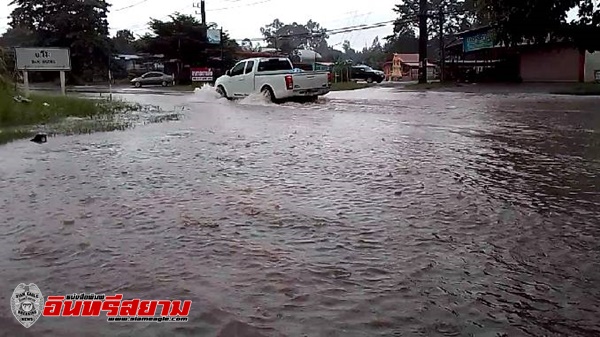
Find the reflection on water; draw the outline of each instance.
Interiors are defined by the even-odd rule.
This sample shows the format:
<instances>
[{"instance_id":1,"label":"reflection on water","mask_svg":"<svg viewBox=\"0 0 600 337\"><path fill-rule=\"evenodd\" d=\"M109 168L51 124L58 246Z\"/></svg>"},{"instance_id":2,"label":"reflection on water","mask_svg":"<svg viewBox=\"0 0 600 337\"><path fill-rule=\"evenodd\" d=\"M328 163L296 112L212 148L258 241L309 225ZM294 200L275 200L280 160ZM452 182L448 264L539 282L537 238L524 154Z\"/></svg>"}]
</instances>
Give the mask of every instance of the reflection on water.
<instances>
[{"instance_id":1,"label":"reflection on water","mask_svg":"<svg viewBox=\"0 0 600 337\"><path fill-rule=\"evenodd\" d=\"M102 319L67 320L43 318L27 331L18 325L5 305L0 310L0 323L8 335L46 334L51 335L234 336L235 330L244 336L598 336L600 204L600 119L593 99L545 96L483 95L446 93L398 93L390 89L369 89L352 93L332 93L313 105L228 102L203 91L190 96L131 96L143 103L186 106L184 119L166 124L153 124L124 132L55 138L44 146L19 142L0 148L0 203L3 213L0 241L0 301L6 301L19 282L36 282L45 295L78 292L123 293L130 298L193 299L191 322L167 324L108 324Z\"/></svg>"}]
</instances>

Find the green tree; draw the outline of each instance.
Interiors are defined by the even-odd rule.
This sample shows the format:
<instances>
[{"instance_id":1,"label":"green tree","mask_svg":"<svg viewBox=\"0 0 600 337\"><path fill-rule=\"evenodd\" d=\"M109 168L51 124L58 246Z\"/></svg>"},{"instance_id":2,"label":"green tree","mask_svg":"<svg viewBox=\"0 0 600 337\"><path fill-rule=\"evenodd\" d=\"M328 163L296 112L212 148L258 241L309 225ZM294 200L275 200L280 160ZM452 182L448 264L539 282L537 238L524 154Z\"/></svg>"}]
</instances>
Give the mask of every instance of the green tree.
<instances>
[{"instance_id":1,"label":"green tree","mask_svg":"<svg viewBox=\"0 0 600 337\"><path fill-rule=\"evenodd\" d=\"M594 0L502 0L481 0L481 8L496 26L498 40L510 44L515 44L527 41L533 43L543 43L566 39L575 42L578 47L583 49L596 50L600 49L600 42L598 38L600 34L600 8L594 5ZM573 22L569 22L568 12L574 9L578 9L578 18Z\"/></svg>"},{"instance_id":2,"label":"green tree","mask_svg":"<svg viewBox=\"0 0 600 337\"><path fill-rule=\"evenodd\" d=\"M234 53L239 47L235 41L230 39L228 33L224 31L222 36L223 54L223 62L221 62L221 46L207 43L207 29L219 29L215 24L204 26L199 20L192 16L178 13L173 13L168 21L164 21L152 19L149 24L151 33L142 37L136 44L142 51L157 54L164 54L167 59L179 59L183 65L198 66L210 66L214 68L229 67L234 61Z\"/></svg>"},{"instance_id":3,"label":"green tree","mask_svg":"<svg viewBox=\"0 0 600 337\"><path fill-rule=\"evenodd\" d=\"M113 48L116 53L123 54L132 54L136 51L135 47L135 43L136 39L132 32L128 30L119 30L111 40Z\"/></svg>"},{"instance_id":4,"label":"green tree","mask_svg":"<svg viewBox=\"0 0 600 337\"><path fill-rule=\"evenodd\" d=\"M70 49L72 68L72 74L82 76L88 81L93 79L94 72L104 74L108 63L109 51L108 26L107 16L109 5L105 0L81 1L39 0L13 0L10 5L16 6L10 16L11 20L10 25L13 29L19 27L36 32L37 39L36 45L44 47L65 47Z\"/></svg>"},{"instance_id":5,"label":"green tree","mask_svg":"<svg viewBox=\"0 0 600 337\"><path fill-rule=\"evenodd\" d=\"M269 47L278 49L287 54L291 54L294 49L312 49L317 51L327 49L327 30L318 23L310 20L305 24L299 24L295 22L291 24L285 24L276 18L273 22L265 26L260 29L265 41Z\"/></svg>"},{"instance_id":6,"label":"green tree","mask_svg":"<svg viewBox=\"0 0 600 337\"><path fill-rule=\"evenodd\" d=\"M381 44L377 36L373 41L371 46L368 48L364 48L361 54L362 62L374 68L382 68L387 56L385 50Z\"/></svg>"},{"instance_id":7,"label":"green tree","mask_svg":"<svg viewBox=\"0 0 600 337\"><path fill-rule=\"evenodd\" d=\"M342 43L343 57L344 61L360 62L361 58L358 52L351 47L351 45L350 41L346 40Z\"/></svg>"},{"instance_id":8,"label":"green tree","mask_svg":"<svg viewBox=\"0 0 600 337\"><path fill-rule=\"evenodd\" d=\"M428 28L429 38L439 36L439 19L437 12L441 9L445 13L444 28L445 35L455 33L469 28L475 24L482 24L486 22L485 17L480 15L479 5L477 0L455 0L451 1L445 0L428 0L428 14L434 14L428 20ZM394 25L394 35L399 36L409 36L418 34L418 27L419 23L418 16L420 12L419 0L403 0L392 9L399 16Z\"/></svg>"},{"instance_id":9,"label":"green tree","mask_svg":"<svg viewBox=\"0 0 600 337\"><path fill-rule=\"evenodd\" d=\"M9 28L0 38L0 45L8 48L19 47L31 47L36 45L38 39L35 33L27 28L19 27L15 27L13 28Z\"/></svg>"}]
</instances>

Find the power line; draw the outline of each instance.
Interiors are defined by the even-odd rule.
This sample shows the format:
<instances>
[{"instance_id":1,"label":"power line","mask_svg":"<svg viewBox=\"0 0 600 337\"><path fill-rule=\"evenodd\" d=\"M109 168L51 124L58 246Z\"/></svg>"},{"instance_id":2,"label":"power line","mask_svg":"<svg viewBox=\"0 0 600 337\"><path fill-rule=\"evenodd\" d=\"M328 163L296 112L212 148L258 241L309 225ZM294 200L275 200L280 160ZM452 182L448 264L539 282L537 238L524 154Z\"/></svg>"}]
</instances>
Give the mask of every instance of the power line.
<instances>
[{"instance_id":1,"label":"power line","mask_svg":"<svg viewBox=\"0 0 600 337\"><path fill-rule=\"evenodd\" d=\"M227 7L212 9L207 9L207 12L221 11L225 10L234 9L245 7L249 7L265 3L273 1L271 0L261 0L263 1L259 1L242 5L236 6ZM237 2L241 0L239 0L233 0L230 2Z\"/></svg>"},{"instance_id":2,"label":"power line","mask_svg":"<svg viewBox=\"0 0 600 337\"><path fill-rule=\"evenodd\" d=\"M133 33L148 29L148 23L139 23L141 24L134 25L126 28L122 28L116 29L114 30L128 30L132 32ZM165 19L169 17L175 13L179 13L180 11L188 8L190 6L186 6L186 7L181 8L173 12L158 18L155 19L157 20L161 20ZM150 17L149 20L153 19L155 18ZM140 27L141 28L136 28L136 27Z\"/></svg>"},{"instance_id":3,"label":"power line","mask_svg":"<svg viewBox=\"0 0 600 337\"><path fill-rule=\"evenodd\" d=\"M148 2L150 0L143 0L141 1L136 3L120 8L113 10L113 12L117 12L128 9L134 7L135 7L144 3Z\"/></svg>"},{"instance_id":4,"label":"power line","mask_svg":"<svg viewBox=\"0 0 600 337\"><path fill-rule=\"evenodd\" d=\"M391 20L373 23L371 24L365 24L343 27L338 28L334 29L326 29L323 33L329 35L334 35L357 31L365 30L383 27L392 23L400 22L411 22L415 20L413 17L409 19L401 20ZM321 34L321 33L307 32L309 33L301 33L291 34L277 35L278 38L300 37L309 36L313 36ZM264 37L256 38L252 38L234 39L237 40L263 41L266 39Z\"/></svg>"}]
</instances>

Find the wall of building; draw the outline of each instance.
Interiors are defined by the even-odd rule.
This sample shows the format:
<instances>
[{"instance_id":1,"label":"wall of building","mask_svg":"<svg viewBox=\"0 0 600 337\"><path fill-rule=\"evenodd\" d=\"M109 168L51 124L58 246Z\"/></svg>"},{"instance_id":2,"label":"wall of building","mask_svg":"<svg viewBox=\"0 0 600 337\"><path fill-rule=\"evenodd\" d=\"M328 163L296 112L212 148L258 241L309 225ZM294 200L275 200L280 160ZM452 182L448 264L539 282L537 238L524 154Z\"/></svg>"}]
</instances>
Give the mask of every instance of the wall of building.
<instances>
[{"instance_id":1,"label":"wall of building","mask_svg":"<svg viewBox=\"0 0 600 337\"><path fill-rule=\"evenodd\" d=\"M569 48L536 49L525 50L521 53L520 60L520 75L524 82L579 82L581 70L581 54L577 49Z\"/></svg>"},{"instance_id":2,"label":"wall of building","mask_svg":"<svg viewBox=\"0 0 600 337\"><path fill-rule=\"evenodd\" d=\"M600 70L600 52L597 51L592 53L586 52L585 67L585 82L594 82L595 80L595 72L596 70Z\"/></svg>"}]
</instances>

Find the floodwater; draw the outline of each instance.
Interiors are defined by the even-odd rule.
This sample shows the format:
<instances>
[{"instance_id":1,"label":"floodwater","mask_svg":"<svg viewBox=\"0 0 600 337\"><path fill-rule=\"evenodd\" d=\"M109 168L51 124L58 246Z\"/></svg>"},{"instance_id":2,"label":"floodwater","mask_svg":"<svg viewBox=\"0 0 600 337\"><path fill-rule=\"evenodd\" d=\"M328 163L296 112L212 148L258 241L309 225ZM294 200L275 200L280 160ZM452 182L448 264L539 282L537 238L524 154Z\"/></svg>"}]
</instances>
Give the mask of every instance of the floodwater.
<instances>
[{"instance_id":1,"label":"floodwater","mask_svg":"<svg viewBox=\"0 0 600 337\"><path fill-rule=\"evenodd\" d=\"M218 101L210 91L176 95L123 95L126 99L161 105L165 109L183 106L184 117L178 121L148 125L125 131L53 138L42 146L24 140L0 147L0 336L330 336L484 336L600 336L600 99L543 95L502 95L402 92L384 88L333 93L315 104L272 105L253 97L240 102ZM189 323L107 323L105 318L42 318L27 330L14 320L8 305L13 289L20 283L37 283L45 296L87 292L110 294L123 293L127 299L193 299Z\"/></svg>"}]
</instances>

